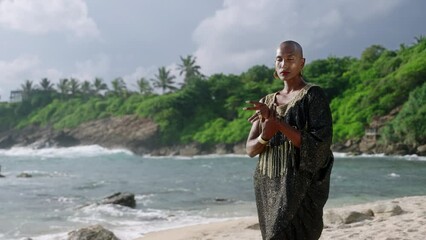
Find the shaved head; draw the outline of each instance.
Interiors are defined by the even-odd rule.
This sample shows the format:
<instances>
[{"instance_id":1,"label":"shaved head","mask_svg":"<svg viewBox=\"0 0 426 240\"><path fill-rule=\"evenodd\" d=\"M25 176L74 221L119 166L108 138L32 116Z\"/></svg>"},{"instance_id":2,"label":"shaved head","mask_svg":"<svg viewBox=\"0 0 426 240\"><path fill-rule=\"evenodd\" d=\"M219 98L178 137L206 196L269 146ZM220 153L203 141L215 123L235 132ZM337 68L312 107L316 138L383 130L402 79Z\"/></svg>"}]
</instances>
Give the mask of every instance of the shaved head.
<instances>
[{"instance_id":1,"label":"shaved head","mask_svg":"<svg viewBox=\"0 0 426 240\"><path fill-rule=\"evenodd\" d=\"M294 53L296 55L301 56L299 57L303 58L303 50L300 44L294 41L290 40L286 41L285 41L280 44L280 48L284 48L288 47L292 48L292 50Z\"/></svg>"}]
</instances>

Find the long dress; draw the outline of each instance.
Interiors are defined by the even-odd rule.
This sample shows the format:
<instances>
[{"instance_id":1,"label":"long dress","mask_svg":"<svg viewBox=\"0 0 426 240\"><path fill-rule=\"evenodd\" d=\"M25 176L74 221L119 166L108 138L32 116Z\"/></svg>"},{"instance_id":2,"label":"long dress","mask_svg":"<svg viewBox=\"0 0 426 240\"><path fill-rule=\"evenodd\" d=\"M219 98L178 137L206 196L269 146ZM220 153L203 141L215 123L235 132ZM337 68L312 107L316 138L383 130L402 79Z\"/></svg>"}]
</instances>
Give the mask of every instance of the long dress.
<instances>
[{"instance_id":1,"label":"long dress","mask_svg":"<svg viewBox=\"0 0 426 240\"><path fill-rule=\"evenodd\" d=\"M259 156L259 160L254 175L254 182L260 229L264 240L310 240L319 238L323 228L323 208L328 198L331 171L334 160L333 155L330 149L332 138L332 120L328 100L323 90L318 86L307 84L292 101L285 105L277 106L277 117L301 131L301 144L300 148L295 147L281 132L276 133ZM276 92L268 95L261 100L270 107L275 104Z\"/></svg>"}]
</instances>

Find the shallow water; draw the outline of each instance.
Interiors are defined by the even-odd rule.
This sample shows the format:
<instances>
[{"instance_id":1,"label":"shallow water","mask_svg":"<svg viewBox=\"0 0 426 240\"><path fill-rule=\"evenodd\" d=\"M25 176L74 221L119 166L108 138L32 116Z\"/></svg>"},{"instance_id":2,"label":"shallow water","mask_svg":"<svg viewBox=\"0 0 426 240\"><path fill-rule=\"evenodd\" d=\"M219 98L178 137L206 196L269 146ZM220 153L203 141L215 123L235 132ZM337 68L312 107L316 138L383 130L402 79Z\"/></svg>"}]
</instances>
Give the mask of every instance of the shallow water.
<instances>
[{"instance_id":1,"label":"shallow water","mask_svg":"<svg viewBox=\"0 0 426 240\"><path fill-rule=\"evenodd\" d=\"M0 150L1 173L7 177L0 180L0 239L12 240L30 237L34 239L63 239L66 233L77 228L99 223L111 230L123 240L133 239L151 231L203 222L209 222L225 218L256 215L252 177L257 159L233 155L216 155L189 157L160 157L136 156L125 150L110 150L95 146L35 150L27 148L17 148L9 150ZM370 156L348 157L342 154L337 154L332 176L330 198L326 207L336 206L411 195L426 195L426 158L411 156L400 157ZM96 205L105 197L118 191L136 194L137 207L133 209L109 205ZM22 171L31 174L33 178L16 178Z\"/></svg>"}]
</instances>

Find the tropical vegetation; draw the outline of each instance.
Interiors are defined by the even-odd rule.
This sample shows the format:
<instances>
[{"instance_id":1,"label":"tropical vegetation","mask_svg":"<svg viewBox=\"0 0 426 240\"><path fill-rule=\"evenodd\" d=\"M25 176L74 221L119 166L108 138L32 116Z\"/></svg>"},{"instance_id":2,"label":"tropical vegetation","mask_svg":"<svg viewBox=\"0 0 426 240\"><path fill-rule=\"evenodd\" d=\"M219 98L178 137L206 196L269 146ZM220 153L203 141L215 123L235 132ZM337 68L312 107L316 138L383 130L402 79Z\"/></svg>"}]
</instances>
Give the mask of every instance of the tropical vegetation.
<instances>
[{"instance_id":1,"label":"tropical vegetation","mask_svg":"<svg viewBox=\"0 0 426 240\"><path fill-rule=\"evenodd\" d=\"M262 65L253 66L241 74L227 74L219 73L208 76L203 75L194 56L179 57L182 62L177 69L183 78L183 83L179 85L170 69L160 67L152 80L142 77L136 82L137 90L129 90L123 78L113 79L109 88L102 78L82 82L74 78L62 79L55 85L45 77L37 84L27 79L21 87L23 97L21 102L0 103L0 131L32 125L44 126L49 125L57 129L73 128L84 122L114 116L133 114L152 119L160 128L158 143L168 145L195 142L207 147L218 143L233 144L245 141L251 125L246 120L252 113L243 110L246 100L257 100L266 94L282 88L282 81L273 78L273 68ZM401 109L394 118L390 120L380 129L381 141L388 143L402 142L408 144L417 145L426 143L426 62L426 38L421 36L411 45L402 44L398 50L389 50L379 45L372 45L363 51L360 58L331 56L325 59L314 60L305 66L303 74L306 80L319 85L324 88L330 100L334 125L334 142L341 142L351 139L359 139L364 135L364 131L375 118L386 115L396 109Z\"/></svg>"}]
</instances>

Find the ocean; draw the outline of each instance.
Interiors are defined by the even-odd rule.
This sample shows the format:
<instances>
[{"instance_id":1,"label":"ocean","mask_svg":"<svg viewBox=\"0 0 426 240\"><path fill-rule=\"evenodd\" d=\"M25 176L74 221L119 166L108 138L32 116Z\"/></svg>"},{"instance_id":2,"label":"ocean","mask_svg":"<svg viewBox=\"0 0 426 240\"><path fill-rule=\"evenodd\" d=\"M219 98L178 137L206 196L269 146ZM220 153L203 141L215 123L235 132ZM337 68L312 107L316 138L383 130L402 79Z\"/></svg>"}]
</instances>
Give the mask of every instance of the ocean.
<instances>
[{"instance_id":1,"label":"ocean","mask_svg":"<svg viewBox=\"0 0 426 240\"><path fill-rule=\"evenodd\" d=\"M148 232L188 225L256 215L252 177L257 159L241 155L214 155L187 157L156 157L135 155L126 150L111 150L96 146L79 146L81 147L40 149L16 148L0 151L1 174L6 178L0 178L0 240L20 240L29 237L35 240L47 240L66 239L68 232L83 227L99 224L112 231L122 240L132 240ZM330 196L326 208L413 195L426 195L426 157L410 156L392 156L374 155L350 156L340 153L335 153L335 162L332 177ZM135 209L119 206L97 204L104 198L116 192L130 192L135 194L137 205ZM20 173L32 174L32 178L17 178Z\"/></svg>"}]
</instances>

